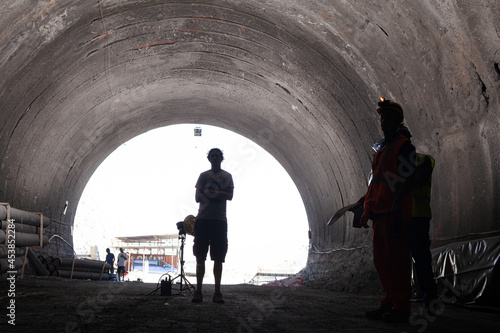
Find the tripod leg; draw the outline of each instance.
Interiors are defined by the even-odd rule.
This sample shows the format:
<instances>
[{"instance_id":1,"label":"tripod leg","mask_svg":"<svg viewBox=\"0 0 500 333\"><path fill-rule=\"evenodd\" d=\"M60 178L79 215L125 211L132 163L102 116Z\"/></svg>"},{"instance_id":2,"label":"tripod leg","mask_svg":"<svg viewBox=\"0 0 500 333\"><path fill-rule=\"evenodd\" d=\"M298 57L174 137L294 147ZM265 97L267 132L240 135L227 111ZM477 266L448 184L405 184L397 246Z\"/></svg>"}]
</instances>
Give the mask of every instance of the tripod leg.
<instances>
[{"instance_id":1,"label":"tripod leg","mask_svg":"<svg viewBox=\"0 0 500 333\"><path fill-rule=\"evenodd\" d=\"M183 256L185 239L185 235L181 237L178 237L181 239L180 254L180 274L170 281L172 282L172 285L174 285L174 281L178 278L180 279L180 286L179 293L177 294L181 294L183 290L189 290L189 291L193 297L194 293L193 290L195 290L195 287L189 282L185 276L184 269L184 261Z\"/></svg>"},{"instance_id":2,"label":"tripod leg","mask_svg":"<svg viewBox=\"0 0 500 333\"><path fill-rule=\"evenodd\" d=\"M185 285L184 289L186 289L190 292L193 297L195 293L192 291L197 289L189 282L185 276L184 276L181 278L185 281Z\"/></svg>"}]
</instances>

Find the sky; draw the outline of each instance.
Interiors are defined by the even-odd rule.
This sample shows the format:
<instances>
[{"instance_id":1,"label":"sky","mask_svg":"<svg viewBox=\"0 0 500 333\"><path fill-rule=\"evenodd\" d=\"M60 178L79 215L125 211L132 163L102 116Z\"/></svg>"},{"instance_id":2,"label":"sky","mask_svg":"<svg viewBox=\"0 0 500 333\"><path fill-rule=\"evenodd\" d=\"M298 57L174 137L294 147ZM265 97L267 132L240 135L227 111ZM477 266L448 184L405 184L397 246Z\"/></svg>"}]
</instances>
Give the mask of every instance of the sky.
<instances>
[{"instance_id":1,"label":"sky","mask_svg":"<svg viewBox=\"0 0 500 333\"><path fill-rule=\"evenodd\" d=\"M259 270L291 270L297 272L305 266L309 244L308 233L309 228L303 202L294 183L280 164L268 153L255 143L236 133L214 126L195 124L182 124L169 126L153 130L138 136L119 147L99 166L89 181L78 204L73 231L74 246L77 254L89 252L90 246L97 245L102 260L106 249L111 243L113 237L179 233L175 224L191 214L196 216L199 207L194 198L196 182L200 173L211 168L206 156L209 150L216 147L223 151L224 157L222 168L232 174L235 186L233 200L228 202L227 207L229 247L223 275L231 275L234 282L245 282ZM192 252L193 236L187 235L184 256L186 262L195 261ZM194 136L195 127L202 128L202 136Z\"/></svg>"}]
</instances>

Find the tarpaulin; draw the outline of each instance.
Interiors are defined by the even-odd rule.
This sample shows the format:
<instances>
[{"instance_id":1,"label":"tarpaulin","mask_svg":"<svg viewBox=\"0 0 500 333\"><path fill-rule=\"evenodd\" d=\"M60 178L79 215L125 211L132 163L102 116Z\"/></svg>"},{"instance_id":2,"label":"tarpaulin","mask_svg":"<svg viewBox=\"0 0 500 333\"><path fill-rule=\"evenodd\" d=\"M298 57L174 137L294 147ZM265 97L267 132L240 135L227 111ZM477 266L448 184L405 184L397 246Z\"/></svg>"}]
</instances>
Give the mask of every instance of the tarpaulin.
<instances>
[{"instance_id":1,"label":"tarpaulin","mask_svg":"<svg viewBox=\"0 0 500 333\"><path fill-rule=\"evenodd\" d=\"M499 269L500 247L500 236L495 237L486 238L454 243L438 248L431 250L435 275L441 299L446 302L468 304L472 303L496 306L500 306L500 276Z\"/></svg>"}]
</instances>

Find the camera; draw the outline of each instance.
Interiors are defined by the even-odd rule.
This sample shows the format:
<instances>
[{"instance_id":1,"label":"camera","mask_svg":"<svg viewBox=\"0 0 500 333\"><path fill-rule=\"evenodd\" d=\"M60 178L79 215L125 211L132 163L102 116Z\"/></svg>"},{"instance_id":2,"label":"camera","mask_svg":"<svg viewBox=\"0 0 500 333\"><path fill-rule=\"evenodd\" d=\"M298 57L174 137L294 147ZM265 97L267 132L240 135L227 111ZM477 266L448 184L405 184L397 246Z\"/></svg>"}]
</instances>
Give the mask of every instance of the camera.
<instances>
[{"instance_id":1,"label":"camera","mask_svg":"<svg viewBox=\"0 0 500 333\"><path fill-rule=\"evenodd\" d=\"M176 223L177 228L179 231L179 235L185 235L186 233L185 229L184 228L184 221L181 221Z\"/></svg>"}]
</instances>

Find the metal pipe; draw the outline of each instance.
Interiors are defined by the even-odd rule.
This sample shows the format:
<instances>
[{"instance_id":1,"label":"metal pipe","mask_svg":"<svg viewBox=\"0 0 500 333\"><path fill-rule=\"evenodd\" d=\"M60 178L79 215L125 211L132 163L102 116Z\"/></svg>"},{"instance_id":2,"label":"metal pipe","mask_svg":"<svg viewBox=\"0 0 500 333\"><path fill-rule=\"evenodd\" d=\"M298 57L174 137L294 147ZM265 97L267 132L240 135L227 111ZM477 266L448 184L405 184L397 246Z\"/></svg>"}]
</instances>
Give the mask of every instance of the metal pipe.
<instances>
[{"instance_id":1,"label":"metal pipe","mask_svg":"<svg viewBox=\"0 0 500 333\"><path fill-rule=\"evenodd\" d=\"M76 255L76 254L72 246L72 245L59 235L55 234L50 237L49 242L51 242L54 238L58 238L62 240L64 242L69 246L70 246L74 255Z\"/></svg>"},{"instance_id":2,"label":"metal pipe","mask_svg":"<svg viewBox=\"0 0 500 333\"><path fill-rule=\"evenodd\" d=\"M73 271L72 275L70 270L59 269L50 274L53 276L57 276L65 278L69 278L71 277L77 279L83 279L100 280L100 279L104 280L108 280L109 278L109 274L107 273L103 273L101 277L101 273L91 272Z\"/></svg>"},{"instance_id":3,"label":"metal pipe","mask_svg":"<svg viewBox=\"0 0 500 333\"><path fill-rule=\"evenodd\" d=\"M40 227L40 214L25 211L11 207L10 208L10 219L12 219L16 222L30 225ZM0 205L0 220L7 220L7 207L3 205ZM43 217L43 226L47 228L50 224L50 219L46 217Z\"/></svg>"},{"instance_id":4,"label":"metal pipe","mask_svg":"<svg viewBox=\"0 0 500 333\"><path fill-rule=\"evenodd\" d=\"M11 276L11 274L5 273L0 273L0 282L5 282L7 278ZM20 276L22 272L21 271L23 270L19 269L17 270L13 270L16 272L15 276Z\"/></svg>"},{"instance_id":5,"label":"metal pipe","mask_svg":"<svg viewBox=\"0 0 500 333\"><path fill-rule=\"evenodd\" d=\"M66 269L69 267L73 267L81 271L88 270L101 271L104 263L104 269L111 269L111 265L104 262L105 261L90 260L84 259L62 258L55 258L52 262L57 269L63 268L61 269ZM72 264L74 260L74 265Z\"/></svg>"},{"instance_id":6,"label":"metal pipe","mask_svg":"<svg viewBox=\"0 0 500 333\"><path fill-rule=\"evenodd\" d=\"M8 247L4 246L1 246L0 249L0 258L5 258L8 256L9 252L9 251ZM25 248L17 247L14 250L15 256L23 256L25 251Z\"/></svg>"},{"instance_id":7,"label":"metal pipe","mask_svg":"<svg viewBox=\"0 0 500 333\"><path fill-rule=\"evenodd\" d=\"M49 272L53 272L57 270L56 266L52 264L48 265L46 265L46 267Z\"/></svg>"},{"instance_id":8,"label":"metal pipe","mask_svg":"<svg viewBox=\"0 0 500 333\"><path fill-rule=\"evenodd\" d=\"M16 233L19 232L36 234L39 233L39 228L35 226L18 223L14 223ZM9 223L8 221L1 221L1 225L0 229L5 231L6 230Z\"/></svg>"},{"instance_id":9,"label":"metal pipe","mask_svg":"<svg viewBox=\"0 0 500 333\"><path fill-rule=\"evenodd\" d=\"M33 234L16 232L15 235L15 246L18 247L35 246L39 246L40 244L40 235L36 234ZM5 244L6 235L4 230L0 230L0 244ZM43 245L47 244L49 239L48 236L43 235Z\"/></svg>"},{"instance_id":10,"label":"metal pipe","mask_svg":"<svg viewBox=\"0 0 500 333\"><path fill-rule=\"evenodd\" d=\"M27 257L31 266L32 266L38 276L49 276L49 273L43 264L39 261L38 257L34 254L33 250L30 250L28 247L27 252Z\"/></svg>"},{"instance_id":11,"label":"metal pipe","mask_svg":"<svg viewBox=\"0 0 500 333\"><path fill-rule=\"evenodd\" d=\"M23 263L24 257L15 257L14 262L14 268L11 267L12 262L9 262L9 259L5 258L0 258L0 273L5 273L8 271L16 270L22 267Z\"/></svg>"}]
</instances>

